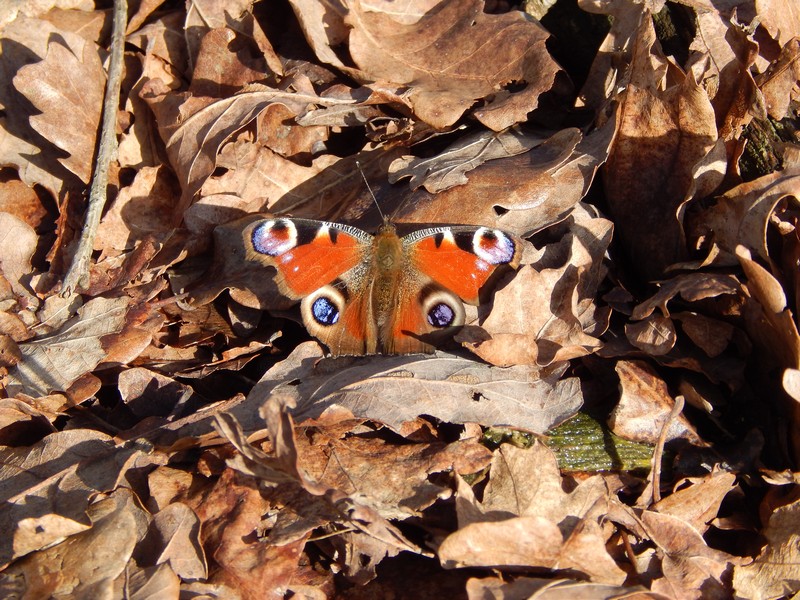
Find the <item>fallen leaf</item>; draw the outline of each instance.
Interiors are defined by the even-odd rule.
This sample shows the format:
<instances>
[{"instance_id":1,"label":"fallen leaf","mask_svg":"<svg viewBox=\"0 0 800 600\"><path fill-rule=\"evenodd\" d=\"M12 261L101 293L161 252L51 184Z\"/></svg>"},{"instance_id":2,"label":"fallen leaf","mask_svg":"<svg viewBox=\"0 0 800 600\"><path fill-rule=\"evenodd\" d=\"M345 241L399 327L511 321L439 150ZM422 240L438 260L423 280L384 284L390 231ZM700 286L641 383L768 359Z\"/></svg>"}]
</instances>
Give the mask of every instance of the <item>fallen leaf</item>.
<instances>
[{"instance_id":1,"label":"fallen leaf","mask_svg":"<svg viewBox=\"0 0 800 600\"><path fill-rule=\"evenodd\" d=\"M25 359L9 372L7 389L13 393L21 392L44 395L52 391L66 391L80 377L92 371L108 355L102 343L104 337L119 332L123 327L130 302L124 298L108 299L95 297L78 310L78 314L56 332L21 344L20 349Z\"/></svg>"},{"instance_id":2,"label":"fallen leaf","mask_svg":"<svg viewBox=\"0 0 800 600\"><path fill-rule=\"evenodd\" d=\"M344 22L350 25L349 50L364 80L375 81L374 88L409 86L401 97L419 118L437 128L443 128L453 124L477 100L493 95L494 99L475 113L476 117L492 130L499 131L524 120L527 113L538 106L538 96L550 88L558 67L545 49L546 33L536 22L525 19L518 11L492 16L481 11L482 3L475 0L457 0L438 4L413 24L397 22L391 12L366 11L359 2L351 2ZM511 92L503 89L511 83L527 84L521 91Z\"/></svg>"},{"instance_id":3,"label":"fallen leaf","mask_svg":"<svg viewBox=\"0 0 800 600\"><path fill-rule=\"evenodd\" d=\"M621 392L620 399L608 419L609 426L616 435L634 441L655 444L670 413L674 402L668 391L666 384L648 364L638 361L618 361L616 368L620 381ZM702 441L686 417L681 414L668 425L667 441L683 438L695 444L702 444Z\"/></svg>"},{"instance_id":4,"label":"fallen leaf","mask_svg":"<svg viewBox=\"0 0 800 600\"><path fill-rule=\"evenodd\" d=\"M468 359L442 353L433 357L413 356L331 359L315 365L311 359L322 358L318 344L311 342L300 346L287 360L267 372L248 397L246 405L259 405L272 394L285 393L294 398L297 406L291 413L299 423L308 418L316 418L329 406L338 405L348 409L357 417L376 420L397 431L423 413L451 423L477 422L487 426L511 425L531 431L543 432L574 414L582 402L579 383L575 378L560 379L561 372L557 371L543 378L527 367L497 368L479 364ZM251 426L246 419L246 409L243 405L234 410L246 428ZM299 387L287 381L301 380ZM287 373L292 373L290 380L285 379Z\"/></svg>"},{"instance_id":5,"label":"fallen leaf","mask_svg":"<svg viewBox=\"0 0 800 600\"><path fill-rule=\"evenodd\" d=\"M21 68L13 80L14 86L43 114L30 116L31 126L49 141L68 153L68 158L59 159L65 167L74 173L86 184L90 181L105 86L105 73L103 69L97 47L75 35L71 48L54 41L50 43L44 60Z\"/></svg>"}]
</instances>

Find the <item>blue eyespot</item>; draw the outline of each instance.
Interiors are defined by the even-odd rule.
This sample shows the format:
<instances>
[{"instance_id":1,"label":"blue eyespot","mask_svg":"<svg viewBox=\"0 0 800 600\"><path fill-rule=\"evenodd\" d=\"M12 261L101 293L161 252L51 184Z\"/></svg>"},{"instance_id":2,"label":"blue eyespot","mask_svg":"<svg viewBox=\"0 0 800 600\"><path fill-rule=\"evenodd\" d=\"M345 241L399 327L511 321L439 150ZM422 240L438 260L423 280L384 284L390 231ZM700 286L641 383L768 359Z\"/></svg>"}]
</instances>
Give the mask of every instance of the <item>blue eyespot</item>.
<instances>
[{"instance_id":1,"label":"blue eyespot","mask_svg":"<svg viewBox=\"0 0 800 600\"><path fill-rule=\"evenodd\" d=\"M430 324L435 327L446 327L451 325L455 319L455 313L451 307L444 303L437 303L428 311L427 318Z\"/></svg>"},{"instance_id":2,"label":"blue eyespot","mask_svg":"<svg viewBox=\"0 0 800 600\"><path fill-rule=\"evenodd\" d=\"M328 326L333 325L338 321L340 314L339 310L335 304L327 297L321 296L314 301L311 307L311 311L314 318L317 323Z\"/></svg>"}]
</instances>

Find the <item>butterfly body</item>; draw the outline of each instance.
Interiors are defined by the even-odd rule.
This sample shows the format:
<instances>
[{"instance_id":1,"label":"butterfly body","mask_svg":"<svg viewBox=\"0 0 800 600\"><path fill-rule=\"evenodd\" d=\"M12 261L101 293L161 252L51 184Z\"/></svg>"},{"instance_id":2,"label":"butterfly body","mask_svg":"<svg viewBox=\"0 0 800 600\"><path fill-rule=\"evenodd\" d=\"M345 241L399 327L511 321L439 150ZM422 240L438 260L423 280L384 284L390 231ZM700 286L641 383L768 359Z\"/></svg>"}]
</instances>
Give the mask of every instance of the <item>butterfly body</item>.
<instances>
[{"instance_id":1,"label":"butterfly body","mask_svg":"<svg viewBox=\"0 0 800 600\"><path fill-rule=\"evenodd\" d=\"M499 266L518 267L521 253L519 240L499 230L465 226L428 228L399 238L392 223L385 222L374 236L352 226L301 219L276 218L257 221L248 226L246 235L249 239L248 255L277 270L275 280L281 293L289 298L300 300L303 322L309 332L328 346L332 354L403 354L432 351L438 343L464 324L465 314L463 303L478 304L480 291Z\"/></svg>"}]
</instances>

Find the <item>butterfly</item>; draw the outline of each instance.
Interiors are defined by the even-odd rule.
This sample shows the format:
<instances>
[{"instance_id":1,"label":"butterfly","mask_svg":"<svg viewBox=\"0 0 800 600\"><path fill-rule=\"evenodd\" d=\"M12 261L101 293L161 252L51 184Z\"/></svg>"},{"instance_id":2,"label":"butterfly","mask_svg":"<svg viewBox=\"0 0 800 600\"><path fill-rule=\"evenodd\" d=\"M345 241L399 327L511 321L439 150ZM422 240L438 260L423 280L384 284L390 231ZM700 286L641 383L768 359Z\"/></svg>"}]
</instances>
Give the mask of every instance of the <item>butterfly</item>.
<instances>
[{"instance_id":1,"label":"butterfly","mask_svg":"<svg viewBox=\"0 0 800 600\"><path fill-rule=\"evenodd\" d=\"M243 232L247 258L276 269L275 282L280 293L290 299L301 301L301 315L306 329L329 348L332 355L393 354L428 353L465 323L464 302L475 305L480 303L480 291L501 267L518 268L523 245L519 239L498 229L469 226L436 227L420 230L401 237L387 219L374 235L352 226L314 220L287 218L266 218L250 223Z\"/></svg>"}]
</instances>

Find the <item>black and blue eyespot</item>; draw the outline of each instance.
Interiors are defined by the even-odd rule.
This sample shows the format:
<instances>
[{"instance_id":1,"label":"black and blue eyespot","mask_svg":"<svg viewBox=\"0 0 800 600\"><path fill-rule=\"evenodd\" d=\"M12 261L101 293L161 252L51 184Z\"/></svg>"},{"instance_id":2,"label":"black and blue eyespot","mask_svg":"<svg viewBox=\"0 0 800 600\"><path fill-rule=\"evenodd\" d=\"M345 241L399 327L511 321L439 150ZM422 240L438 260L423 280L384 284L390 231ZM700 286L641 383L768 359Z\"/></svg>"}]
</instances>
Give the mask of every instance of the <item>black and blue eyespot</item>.
<instances>
[{"instance_id":1,"label":"black and blue eyespot","mask_svg":"<svg viewBox=\"0 0 800 600\"><path fill-rule=\"evenodd\" d=\"M430 308L427 313L427 319L430 325L440 328L452 326L456 318L456 314L451 306L443 302L439 302Z\"/></svg>"},{"instance_id":2,"label":"black and blue eyespot","mask_svg":"<svg viewBox=\"0 0 800 600\"><path fill-rule=\"evenodd\" d=\"M321 296L314 300L311 306L311 312L315 321L320 325L329 326L333 325L338 322L340 314L339 308L329 297Z\"/></svg>"}]
</instances>

